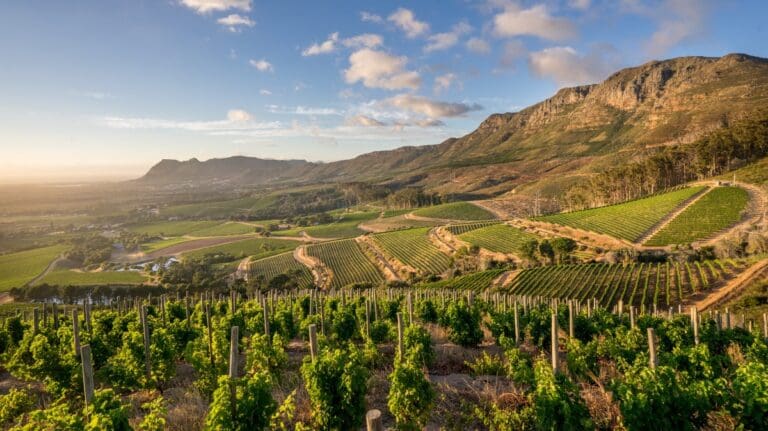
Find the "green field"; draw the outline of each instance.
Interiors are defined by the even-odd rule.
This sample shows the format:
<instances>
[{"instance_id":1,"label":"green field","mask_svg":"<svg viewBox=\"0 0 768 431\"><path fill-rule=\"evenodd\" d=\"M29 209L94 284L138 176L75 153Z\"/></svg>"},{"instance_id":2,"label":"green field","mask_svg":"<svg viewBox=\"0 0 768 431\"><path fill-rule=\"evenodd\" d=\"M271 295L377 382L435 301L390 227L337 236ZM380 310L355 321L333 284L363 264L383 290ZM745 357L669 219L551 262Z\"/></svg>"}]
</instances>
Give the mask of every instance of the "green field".
<instances>
[{"instance_id":1,"label":"green field","mask_svg":"<svg viewBox=\"0 0 768 431\"><path fill-rule=\"evenodd\" d=\"M50 285L57 285L61 286L74 285L108 285L139 284L144 282L148 279L138 272L130 271L125 271L83 272L68 270L56 270L45 276L38 284L46 283Z\"/></svg>"},{"instance_id":2,"label":"green field","mask_svg":"<svg viewBox=\"0 0 768 431\"><path fill-rule=\"evenodd\" d=\"M500 223L497 221L482 221L484 222L461 223L453 224L446 226L447 230L454 235L460 235L471 231L477 229Z\"/></svg>"},{"instance_id":3,"label":"green field","mask_svg":"<svg viewBox=\"0 0 768 431\"><path fill-rule=\"evenodd\" d=\"M492 220L497 218L494 215L486 210L468 202L455 202L453 203L443 204L430 207L426 207L418 210L412 214L423 217L451 220Z\"/></svg>"},{"instance_id":4,"label":"green field","mask_svg":"<svg viewBox=\"0 0 768 431\"><path fill-rule=\"evenodd\" d=\"M366 232L357 227L360 223L377 218L380 212L357 212L355 213L343 213L338 220L329 224L305 227L299 227L284 231L276 232L275 235L288 236L300 236L303 230L307 235L317 238L324 238L331 239L356 237Z\"/></svg>"},{"instance_id":5,"label":"green field","mask_svg":"<svg viewBox=\"0 0 768 431\"><path fill-rule=\"evenodd\" d=\"M495 279L506 271L502 269L495 269L493 270L483 271L436 282L421 284L417 287L441 289L453 289L483 291L489 288Z\"/></svg>"},{"instance_id":6,"label":"green field","mask_svg":"<svg viewBox=\"0 0 768 431\"><path fill-rule=\"evenodd\" d=\"M331 288L340 288L350 284L368 282L377 285L384 280L376 267L364 254L355 240L350 239L307 246L307 254L318 259L330 269L333 273Z\"/></svg>"},{"instance_id":7,"label":"green field","mask_svg":"<svg viewBox=\"0 0 768 431\"><path fill-rule=\"evenodd\" d=\"M221 222L213 221L166 221L162 222L147 223L130 226L128 229L133 232L146 234L151 236L176 237L186 235L199 230L208 229L221 224Z\"/></svg>"},{"instance_id":8,"label":"green field","mask_svg":"<svg viewBox=\"0 0 768 431\"><path fill-rule=\"evenodd\" d=\"M742 182L765 186L768 185L768 157L766 157L736 170L722 175L716 178L726 181L732 181L735 175L737 183Z\"/></svg>"},{"instance_id":9,"label":"green field","mask_svg":"<svg viewBox=\"0 0 768 431\"><path fill-rule=\"evenodd\" d=\"M228 222L206 228L195 230L190 232L191 236L199 237L220 236L241 235L255 232L255 226L237 222Z\"/></svg>"},{"instance_id":10,"label":"green field","mask_svg":"<svg viewBox=\"0 0 768 431\"><path fill-rule=\"evenodd\" d=\"M553 223L598 233L605 234L632 242L636 241L668 214L673 211L687 200L707 188L703 186L685 188L657 195L620 204L574 212L558 214L536 218L535 220Z\"/></svg>"},{"instance_id":11,"label":"green field","mask_svg":"<svg viewBox=\"0 0 768 431\"><path fill-rule=\"evenodd\" d=\"M292 250L299 245L299 241L281 239L263 238L254 238L205 248L192 251L184 254L183 256L197 258L211 254L228 254L234 257L234 259L240 259L249 256L254 256L255 260Z\"/></svg>"},{"instance_id":12,"label":"green field","mask_svg":"<svg viewBox=\"0 0 768 431\"><path fill-rule=\"evenodd\" d=\"M299 287L304 288L309 287L312 283L312 276L308 268L295 260L292 253L288 252L250 262L249 277L258 277L262 276L267 283L275 277L281 274L287 274L293 272L298 274Z\"/></svg>"},{"instance_id":13,"label":"green field","mask_svg":"<svg viewBox=\"0 0 768 431\"><path fill-rule=\"evenodd\" d=\"M596 298L602 306L610 307L622 299L624 304L651 307L655 304L662 309L676 305L690 294L703 291L734 277L747 266L747 261L727 260L684 263L634 263L626 265L620 264L559 265L540 267L524 270L517 275L507 288L509 293L557 298L571 298L583 300Z\"/></svg>"},{"instance_id":14,"label":"green field","mask_svg":"<svg viewBox=\"0 0 768 431\"><path fill-rule=\"evenodd\" d=\"M472 230L458 236L460 239L474 245L493 252L502 253L518 253L525 243L534 240L539 241L539 237L516 228L505 224L497 224Z\"/></svg>"},{"instance_id":15,"label":"green field","mask_svg":"<svg viewBox=\"0 0 768 431\"><path fill-rule=\"evenodd\" d=\"M744 210L749 201L749 195L744 189L736 187L717 187L712 190L686 209L644 244L651 246L661 246L673 244L687 244L699 240L705 239L733 225L739 221Z\"/></svg>"},{"instance_id":16,"label":"green field","mask_svg":"<svg viewBox=\"0 0 768 431\"><path fill-rule=\"evenodd\" d=\"M389 218L398 216L403 215L409 213L413 211L413 209L394 209L390 210L385 210L383 214L383 218Z\"/></svg>"},{"instance_id":17,"label":"green field","mask_svg":"<svg viewBox=\"0 0 768 431\"><path fill-rule=\"evenodd\" d=\"M383 251L403 263L425 273L439 274L448 269L451 263L451 259L434 245L430 241L427 236L429 228L417 228L378 234L373 236L374 240L379 244Z\"/></svg>"},{"instance_id":18,"label":"green field","mask_svg":"<svg viewBox=\"0 0 768 431\"><path fill-rule=\"evenodd\" d=\"M148 253L163 249L171 246L185 242L190 241L190 238L178 237L174 237L165 239L142 244L141 249L143 252Z\"/></svg>"},{"instance_id":19,"label":"green field","mask_svg":"<svg viewBox=\"0 0 768 431\"><path fill-rule=\"evenodd\" d=\"M14 287L20 287L42 273L52 261L53 261L68 248L63 245L56 245L15 253L8 254L0 256L0 291L6 291Z\"/></svg>"}]
</instances>

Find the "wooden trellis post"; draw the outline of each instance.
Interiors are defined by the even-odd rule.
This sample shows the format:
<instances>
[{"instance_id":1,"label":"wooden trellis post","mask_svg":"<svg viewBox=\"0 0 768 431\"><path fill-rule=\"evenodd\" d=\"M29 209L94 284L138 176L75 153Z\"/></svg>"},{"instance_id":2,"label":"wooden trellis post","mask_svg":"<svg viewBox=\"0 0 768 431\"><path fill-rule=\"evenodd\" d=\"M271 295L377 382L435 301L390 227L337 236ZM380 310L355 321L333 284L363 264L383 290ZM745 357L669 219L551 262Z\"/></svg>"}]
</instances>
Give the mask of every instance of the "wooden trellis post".
<instances>
[{"instance_id":1,"label":"wooden trellis post","mask_svg":"<svg viewBox=\"0 0 768 431\"><path fill-rule=\"evenodd\" d=\"M239 353L238 349L239 331L239 327L234 325L231 329L231 333L229 363L229 371L228 376L230 380L230 390L231 410L233 421L234 422L237 415L237 410L236 387L235 380L238 376L238 357Z\"/></svg>"},{"instance_id":2,"label":"wooden trellis post","mask_svg":"<svg viewBox=\"0 0 768 431\"><path fill-rule=\"evenodd\" d=\"M91 403L94 395L94 385L93 370L91 356L91 350L89 345L85 345L81 347L80 355L82 359L82 368L84 391L84 399L86 406Z\"/></svg>"},{"instance_id":3,"label":"wooden trellis post","mask_svg":"<svg viewBox=\"0 0 768 431\"><path fill-rule=\"evenodd\" d=\"M72 311L73 335L73 340L74 348L76 355L80 355L81 351L79 332L78 310L75 307Z\"/></svg>"},{"instance_id":4,"label":"wooden trellis post","mask_svg":"<svg viewBox=\"0 0 768 431\"><path fill-rule=\"evenodd\" d=\"M691 321L692 325L695 345L698 345L700 341L699 338L699 323L697 307L693 306L691 309Z\"/></svg>"},{"instance_id":5,"label":"wooden trellis post","mask_svg":"<svg viewBox=\"0 0 768 431\"><path fill-rule=\"evenodd\" d=\"M369 410L366 414L366 423L367 431L384 431L381 415L381 411L377 409L372 409L374 410Z\"/></svg>"},{"instance_id":6,"label":"wooden trellis post","mask_svg":"<svg viewBox=\"0 0 768 431\"><path fill-rule=\"evenodd\" d=\"M397 319L398 341L398 361L402 363L404 356L404 333L402 313L398 311L397 315Z\"/></svg>"},{"instance_id":7,"label":"wooden trellis post","mask_svg":"<svg viewBox=\"0 0 768 431\"><path fill-rule=\"evenodd\" d=\"M655 369L658 364L657 352L655 332L654 328L649 327L647 330L648 343L649 353L649 365L651 369Z\"/></svg>"},{"instance_id":8,"label":"wooden trellis post","mask_svg":"<svg viewBox=\"0 0 768 431\"><path fill-rule=\"evenodd\" d=\"M150 337L149 326L147 316L147 306L142 304L141 311L141 321L143 329L144 346L145 358L145 372L147 380L149 381L151 377L151 369L150 346Z\"/></svg>"},{"instance_id":9,"label":"wooden trellis post","mask_svg":"<svg viewBox=\"0 0 768 431\"><path fill-rule=\"evenodd\" d=\"M262 303L263 313L263 318L264 332L267 337L268 342L271 344L270 330L269 311L267 307L267 303L265 298Z\"/></svg>"},{"instance_id":10,"label":"wooden trellis post","mask_svg":"<svg viewBox=\"0 0 768 431\"><path fill-rule=\"evenodd\" d=\"M37 307L33 309L33 327L34 333L38 333L39 331L39 321L40 317L39 313L39 309Z\"/></svg>"},{"instance_id":11,"label":"wooden trellis post","mask_svg":"<svg viewBox=\"0 0 768 431\"><path fill-rule=\"evenodd\" d=\"M520 343L519 317L518 306L518 304L517 299L515 299L514 306L514 333L516 345Z\"/></svg>"},{"instance_id":12,"label":"wooden trellis post","mask_svg":"<svg viewBox=\"0 0 768 431\"><path fill-rule=\"evenodd\" d=\"M568 304L569 318L569 337L574 339L575 335L575 329L574 312L573 301L569 300Z\"/></svg>"},{"instance_id":13,"label":"wooden trellis post","mask_svg":"<svg viewBox=\"0 0 768 431\"><path fill-rule=\"evenodd\" d=\"M557 311L553 309L551 319L551 356L552 366L553 372L557 372L559 364L558 350L559 350L558 334L558 330Z\"/></svg>"},{"instance_id":14,"label":"wooden trellis post","mask_svg":"<svg viewBox=\"0 0 768 431\"><path fill-rule=\"evenodd\" d=\"M309 324L309 343L311 358L313 362L317 359L318 352L317 337L316 328L316 324Z\"/></svg>"},{"instance_id":15,"label":"wooden trellis post","mask_svg":"<svg viewBox=\"0 0 768 431\"><path fill-rule=\"evenodd\" d=\"M208 346L209 356L212 368L214 368L215 364L213 348L212 343L212 327L210 307L209 303L205 303L206 322L208 335Z\"/></svg>"}]
</instances>

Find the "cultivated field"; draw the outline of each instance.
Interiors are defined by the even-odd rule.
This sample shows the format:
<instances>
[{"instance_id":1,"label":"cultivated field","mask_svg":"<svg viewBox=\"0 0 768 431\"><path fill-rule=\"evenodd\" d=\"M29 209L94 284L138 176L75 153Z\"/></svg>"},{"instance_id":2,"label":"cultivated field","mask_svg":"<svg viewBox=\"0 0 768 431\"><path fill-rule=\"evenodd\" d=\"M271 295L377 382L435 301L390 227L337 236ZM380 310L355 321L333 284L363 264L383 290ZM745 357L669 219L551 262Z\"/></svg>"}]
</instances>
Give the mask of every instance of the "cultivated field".
<instances>
[{"instance_id":1,"label":"cultivated field","mask_svg":"<svg viewBox=\"0 0 768 431\"><path fill-rule=\"evenodd\" d=\"M214 246L200 249L183 254L187 257L198 258L206 255L225 254L231 255L236 259L244 258L248 256L253 256L255 260L291 250L300 244L296 241L283 239L263 238L253 238Z\"/></svg>"},{"instance_id":2,"label":"cultivated field","mask_svg":"<svg viewBox=\"0 0 768 431\"><path fill-rule=\"evenodd\" d=\"M299 227L289 230L277 232L277 234L285 236L300 236L303 231L308 235L315 238L334 239L356 237L366 232L358 228L359 224L366 221L375 219L379 216L379 212L359 212L357 213L348 213L341 215L340 219L333 223L321 225L305 227Z\"/></svg>"},{"instance_id":3,"label":"cultivated field","mask_svg":"<svg viewBox=\"0 0 768 431\"><path fill-rule=\"evenodd\" d=\"M141 233L152 236L167 237L177 237L190 234L199 230L208 229L221 224L221 222L213 221L167 221L163 222L158 222L134 225L129 227L130 230L137 233Z\"/></svg>"},{"instance_id":4,"label":"cultivated field","mask_svg":"<svg viewBox=\"0 0 768 431\"><path fill-rule=\"evenodd\" d=\"M37 284L47 284L60 286L99 285L121 285L140 284L148 280L147 278L138 272L128 271L122 271L120 272L114 271L89 272L66 270L57 270L51 272L41 279Z\"/></svg>"},{"instance_id":5,"label":"cultivated field","mask_svg":"<svg viewBox=\"0 0 768 431\"><path fill-rule=\"evenodd\" d=\"M465 233L458 235L460 239L469 243L488 250L499 253L518 253L523 245L527 242L541 239L537 236L504 224L497 224L471 230Z\"/></svg>"},{"instance_id":6,"label":"cultivated field","mask_svg":"<svg viewBox=\"0 0 768 431\"><path fill-rule=\"evenodd\" d=\"M303 265L295 260L292 253L288 252L250 262L249 272L249 276L254 278L263 277L267 283L276 276L283 274L294 273L298 274L299 288L305 288L312 284L312 276L309 270Z\"/></svg>"},{"instance_id":7,"label":"cultivated field","mask_svg":"<svg viewBox=\"0 0 768 431\"><path fill-rule=\"evenodd\" d=\"M664 219L664 217L686 201L707 188L703 186L685 188L657 195L620 204L574 212L557 214L534 219L607 235L633 242L640 238L655 225Z\"/></svg>"},{"instance_id":8,"label":"cultivated field","mask_svg":"<svg viewBox=\"0 0 768 431\"><path fill-rule=\"evenodd\" d=\"M496 218L494 215L486 210L468 202L457 202L422 208L413 212L415 216L449 220L492 220Z\"/></svg>"},{"instance_id":9,"label":"cultivated field","mask_svg":"<svg viewBox=\"0 0 768 431\"><path fill-rule=\"evenodd\" d=\"M20 287L44 272L48 265L52 262L65 251L68 247L61 245L52 246L15 253L8 254L0 256L0 291L5 291L15 287Z\"/></svg>"},{"instance_id":10,"label":"cultivated field","mask_svg":"<svg viewBox=\"0 0 768 431\"><path fill-rule=\"evenodd\" d=\"M469 290L481 292L491 287L493 281L506 271L502 269L493 269L474 273L436 282L420 284L419 287L430 289L452 289Z\"/></svg>"},{"instance_id":11,"label":"cultivated field","mask_svg":"<svg viewBox=\"0 0 768 431\"><path fill-rule=\"evenodd\" d=\"M395 258L406 265L410 266L424 273L439 274L447 270L452 260L429 241L427 234L430 228L416 228L379 234L372 236L385 253Z\"/></svg>"},{"instance_id":12,"label":"cultivated field","mask_svg":"<svg viewBox=\"0 0 768 431\"><path fill-rule=\"evenodd\" d=\"M694 241L706 239L738 222L749 201L749 195L744 189L736 187L717 187L687 208L644 244L650 246L661 246L673 244L687 244Z\"/></svg>"},{"instance_id":13,"label":"cultivated field","mask_svg":"<svg viewBox=\"0 0 768 431\"><path fill-rule=\"evenodd\" d=\"M383 277L375 266L364 254L356 241L349 239L307 246L307 255L318 259L333 272L331 287L338 288L355 283L370 283L377 284L383 282Z\"/></svg>"}]
</instances>

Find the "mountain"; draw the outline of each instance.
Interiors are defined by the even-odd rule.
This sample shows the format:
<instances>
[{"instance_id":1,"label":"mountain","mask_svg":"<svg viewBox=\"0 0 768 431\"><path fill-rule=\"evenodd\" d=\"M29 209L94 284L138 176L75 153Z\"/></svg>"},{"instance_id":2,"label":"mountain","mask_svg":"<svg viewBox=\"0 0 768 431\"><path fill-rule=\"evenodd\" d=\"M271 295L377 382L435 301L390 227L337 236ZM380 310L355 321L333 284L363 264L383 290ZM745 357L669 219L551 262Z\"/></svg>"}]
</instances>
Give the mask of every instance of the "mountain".
<instances>
[{"instance_id":1,"label":"mountain","mask_svg":"<svg viewBox=\"0 0 768 431\"><path fill-rule=\"evenodd\" d=\"M618 71L601 83L561 89L552 97L515 113L492 114L474 131L460 138L451 138L440 144L374 152L338 162L318 164L301 161L283 161L238 157L200 162L194 159L186 162L164 160L150 170L140 181L159 182L186 182L220 180L240 184L261 184L351 181L399 182L423 186L432 191L490 196L512 191L527 193L536 189L553 196L577 179L613 165L635 159L665 145L684 144L768 105L768 60L743 54L730 54L719 58L701 57L683 57L648 63Z\"/></svg>"}]
</instances>

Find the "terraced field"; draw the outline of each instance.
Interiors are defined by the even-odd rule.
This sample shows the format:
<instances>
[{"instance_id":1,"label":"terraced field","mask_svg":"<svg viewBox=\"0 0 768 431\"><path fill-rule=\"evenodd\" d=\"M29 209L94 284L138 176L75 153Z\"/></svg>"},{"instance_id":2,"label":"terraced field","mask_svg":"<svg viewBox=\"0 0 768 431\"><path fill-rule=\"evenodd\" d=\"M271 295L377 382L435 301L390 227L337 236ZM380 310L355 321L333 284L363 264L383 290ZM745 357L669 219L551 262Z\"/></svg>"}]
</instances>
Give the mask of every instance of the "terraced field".
<instances>
[{"instance_id":1,"label":"terraced field","mask_svg":"<svg viewBox=\"0 0 768 431\"><path fill-rule=\"evenodd\" d=\"M717 260L711 261L684 263L635 263L626 265L620 264L559 265L522 270L507 288L513 294L565 298L576 298L582 300L596 298L601 305L608 307L618 303L620 298L627 304L650 307L654 304L662 308L678 304L688 295L709 289L734 277L749 264L745 260Z\"/></svg>"},{"instance_id":2,"label":"terraced field","mask_svg":"<svg viewBox=\"0 0 768 431\"><path fill-rule=\"evenodd\" d=\"M674 244L687 244L699 240L706 239L738 222L749 201L749 195L744 189L737 187L717 187L687 208L644 244L651 246L662 246Z\"/></svg>"},{"instance_id":3,"label":"terraced field","mask_svg":"<svg viewBox=\"0 0 768 431\"><path fill-rule=\"evenodd\" d=\"M488 250L499 253L517 253L527 241L537 240L541 239L537 236L511 226L504 224L497 224L472 230L458 236L460 239L469 243Z\"/></svg>"},{"instance_id":4,"label":"terraced field","mask_svg":"<svg viewBox=\"0 0 768 431\"><path fill-rule=\"evenodd\" d=\"M496 221L487 221L485 222L462 223L452 224L446 227L446 231L447 230L454 235L460 235L471 231L477 229L500 223Z\"/></svg>"},{"instance_id":5,"label":"terraced field","mask_svg":"<svg viewBox=\"0 0 768 431\"><path fill-rule=\"evenodd\" d=\"M333 239L338 238L349 238L358 236L366 232L358 228L359 223L377 218L380 212L358 212L354 213L343 214L339 220L333 223L321 225L305 227L301 227L279 232L278 235L289 236L300 236L303 230L306 234L312 237Z\"/></svg>"},{"instance_id":6,"label":"terraced field","mask_svg":"<svg viewBox=\"0 0 768 431\"><path fill-rule=\"evenodd\" d=\"M140 284L148 280L147 278L138 272L128 271L122 271L84 272L68 270L57 270L48 274L36 284L41 284L46 283L52 285L66 286L70 285L74 286L105 285L129 285Z\"/></svg>"},{"instance_id":7,"label":"terraced field","mask_svg":"<svg viewBox=\"0 0 768 431\"><path fill-rule=\"evenodd\" d=\"M418 270L424 273L439 274L448 269L451 263L451 259L434 245L430 241L427 236L429 228L417 228L378 234L372 236L378 245L388 254L401 262Z\"/></svg>"},{"instance_id":8,"label":"terraced field","mask_svg":"<svg viewBox=\"0 0 768 431\"><path fill-rule=\"evenodd\" d=\"M461 276L447 280L443 280L431 283L426 283L418 285L418 287L441 289L455 289L481 291L488 289L496 278L506 271L502 269L496 269L492 270L484 271Z\"/></svg>"},{"instance_id":9,"label":"terraced field","mask_svg":"<svg viewBox=\"0 0 768 431\"><path fill-rule=\"evenodd\" d=\"M223 244L211 247L200 249L184 254L187 257L201 257L208 254L226 254L230 255L235 259L240 259L249 256L254 256L254 260L270 256L294 249L299 245L299 241L281 239L265 238L254 238L241 241Z\"/></svg>"},{"instance_id":10,"label":"terraced field","mask_svg":"<svg viewBox=\"0 0 768 431\"><path fill-rule=\"evenodd\" d=\"M253 261L250 265L249 272L249 277L262 277L267 283L275 277L282 274L295 273L298 281L299 287L304 288L309 287L312 283L312 276L309 269L294 259L293 254L289 252Z\"/></svg>"},{"instance_id":11,"label":"terraced field","mask_svg":"<svg viewBox=\"0 0 768 431\"><path fill-rule=\"evenodd\" d=\"M350 284L368 282L376 285L384 281L383 277L375 266L364 254L355 240L350 239L311 245L307 247L307 254L312 257L317 258L331 270L333 274L330 288L340 288Z\"/></svg>"},{"instance_id":12,"label":"terraced field","mask_svg":"<svg viewBox=\"0 0 768 431\"><path fill-rule=\"evenodd\" d=\"M468 202L455 202L453 203L443 204L430 207L426 207L413 212L413 214L418 216L432 218L451 220L493 220L497 218L494 215L486 210Z\"/></svg>"},{"instance_id":13,"label":"terraced field","mask_svg":"<svg viewBox=\"0 0 768 431\"><path fill-rule=\"evenodd\" d=\"M63 245L55 245L21 252L6 254L0 256L0 292L8 290L14 287L20 287L33 279L44 271L52 261L53 261L68 248Z\"/></svg>"},{"instance_id":14,"label":"terraced field","mask_svg":"<svg viewBox=\"0 0 768 431\"><path fill-rule=\"evenodd\" d=\"M568 213L564 213L535 218L535 220L548 222L608 235L633 242L639 239L656 224L663 220L665 216L685 202L707 188L703 186L685 188L649 197L615 205Z\"/></svg>"}]
</instances>

